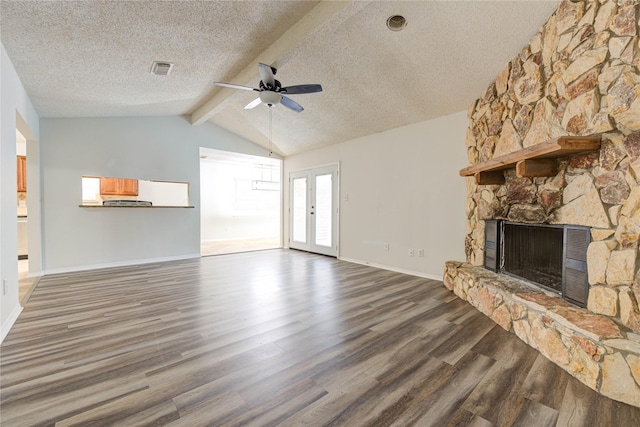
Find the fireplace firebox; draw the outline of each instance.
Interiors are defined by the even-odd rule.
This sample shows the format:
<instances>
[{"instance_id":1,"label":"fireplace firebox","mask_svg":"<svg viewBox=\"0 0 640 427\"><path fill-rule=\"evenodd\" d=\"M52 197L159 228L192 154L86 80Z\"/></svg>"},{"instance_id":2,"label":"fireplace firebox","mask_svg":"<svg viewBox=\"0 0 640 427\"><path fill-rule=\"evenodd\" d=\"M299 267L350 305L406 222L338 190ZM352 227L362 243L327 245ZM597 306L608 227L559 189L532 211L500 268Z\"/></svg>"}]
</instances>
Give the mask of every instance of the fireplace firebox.
<instances>
[{"instance_id":1,"label":"fireplace firebox","mask_svg":"<svg viewBox=\"0 0 640 427\"><path fill-rule=\"evenodd\" d=\"M523 279L560 294L567 300L582 307L586 306L588 295L588 284L586 254L590 238L590 229L586 227L563 225L529 224L497 220L487 220L485 224L485 268Z\"/></svg>"}]
</instances>

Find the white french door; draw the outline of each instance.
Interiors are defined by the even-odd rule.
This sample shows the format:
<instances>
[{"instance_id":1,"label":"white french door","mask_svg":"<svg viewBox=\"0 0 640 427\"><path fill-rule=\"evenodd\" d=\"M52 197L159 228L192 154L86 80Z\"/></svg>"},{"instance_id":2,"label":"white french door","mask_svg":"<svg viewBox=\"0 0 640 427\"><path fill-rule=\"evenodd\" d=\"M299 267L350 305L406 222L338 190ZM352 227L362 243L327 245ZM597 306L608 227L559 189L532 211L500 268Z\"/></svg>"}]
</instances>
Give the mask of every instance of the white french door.
<instances>
[{"instance_id":1,"label":"white french door","mask_svg":"<svg viewBox=\"0 0 640 427\"><path fill-rule=\"evenodd\" d=\"M338 165L290 173L290 238L289 247L330 256L337 256L338 216Z\"/></svg>"}]
</instances>

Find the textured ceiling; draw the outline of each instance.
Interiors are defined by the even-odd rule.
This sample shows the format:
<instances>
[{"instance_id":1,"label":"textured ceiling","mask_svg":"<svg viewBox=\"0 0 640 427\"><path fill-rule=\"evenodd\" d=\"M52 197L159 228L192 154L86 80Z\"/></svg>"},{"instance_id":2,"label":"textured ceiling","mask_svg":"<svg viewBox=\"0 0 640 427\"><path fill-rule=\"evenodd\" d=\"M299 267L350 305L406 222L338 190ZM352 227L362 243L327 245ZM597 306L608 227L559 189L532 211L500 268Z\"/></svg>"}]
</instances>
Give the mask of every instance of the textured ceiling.
<instances>
[{"instance_id":1,"label":"textured ceiling","mask_svg":"<svg viewBox=\"0 0 640 427\"><path fill-rule=\"evenodd\" d=\"M361 1L345 2L271 1L1 1L1 39L40 117L183 115L195 124L207 119L265 147L269 146L269 109L263 105L249 111L242 108L256 96L251 92L214 87L214 80L256 87L259 81L257 61L269 62L278 68L277 77L284 86L318 82L325 88L322 93L290 96L306 108L299 114L276 105L272 110L274 151L288 155L464 110L489 86L503 66L523 47L556 9L558 1ZM393 14L404 14L408 23L404 31L392 32L385 27L386 18ZM173 62L175 66L169 76L156 76L149 73L153 60Z\"/></svg>"}]
</instances>

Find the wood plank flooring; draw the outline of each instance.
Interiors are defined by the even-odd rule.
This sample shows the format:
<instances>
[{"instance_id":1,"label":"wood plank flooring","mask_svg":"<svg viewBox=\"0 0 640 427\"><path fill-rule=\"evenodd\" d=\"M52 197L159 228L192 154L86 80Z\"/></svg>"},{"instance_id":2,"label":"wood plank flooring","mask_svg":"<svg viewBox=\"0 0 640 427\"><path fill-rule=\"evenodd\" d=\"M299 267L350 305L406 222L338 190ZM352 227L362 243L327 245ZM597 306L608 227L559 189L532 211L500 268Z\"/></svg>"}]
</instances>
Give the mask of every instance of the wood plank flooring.
<instances>
[{"instance_id":1,"label":"wood plank flooring","mask_svg":"<svg viewBox=\"0 0 640 427\"><path fill-rule=\"evenodd\" d=\"M4 426L413 426L640 426L640 410L596 394L450 292L439 282L290 250L274 250L42 277L18 320L0 348L0 423Z\"/></svg>"}]
</instances>

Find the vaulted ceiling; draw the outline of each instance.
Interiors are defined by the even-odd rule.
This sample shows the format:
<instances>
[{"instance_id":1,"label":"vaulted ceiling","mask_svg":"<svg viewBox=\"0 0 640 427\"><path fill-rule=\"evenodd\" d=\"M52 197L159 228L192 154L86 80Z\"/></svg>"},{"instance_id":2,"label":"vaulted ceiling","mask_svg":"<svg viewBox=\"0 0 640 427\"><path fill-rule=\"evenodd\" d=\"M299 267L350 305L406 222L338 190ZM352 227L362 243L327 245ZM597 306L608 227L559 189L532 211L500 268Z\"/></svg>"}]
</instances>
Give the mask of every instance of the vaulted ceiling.
<instances>
[{"instance_id":1,"label":"vaulted ceiling","mask_svg":"<svg viewBox=\"0 0 640 427\"><path fill-rule=\"evenodd\" d=\"M528 42L556 9L558 1L190 1L0 1L1 39L40 117L74 117L182 115L196 126L207 120L266 147L270 144L270 110L274 150L285 156L465 110L485 90L508 61ZM264 104L247 111L243 107L257 96L254 92L215 87L214 80L255 87L259 84L258 61L273 65L283 86L320 82L324 89L321 93L290 96L306 108L300 114L278 105L269 110ZM149 73L153 60L175 63L168 77ZM408 22L403 31L390 31L385 24L388 16L402 14Z\"/></svg>"}]
</instances>

